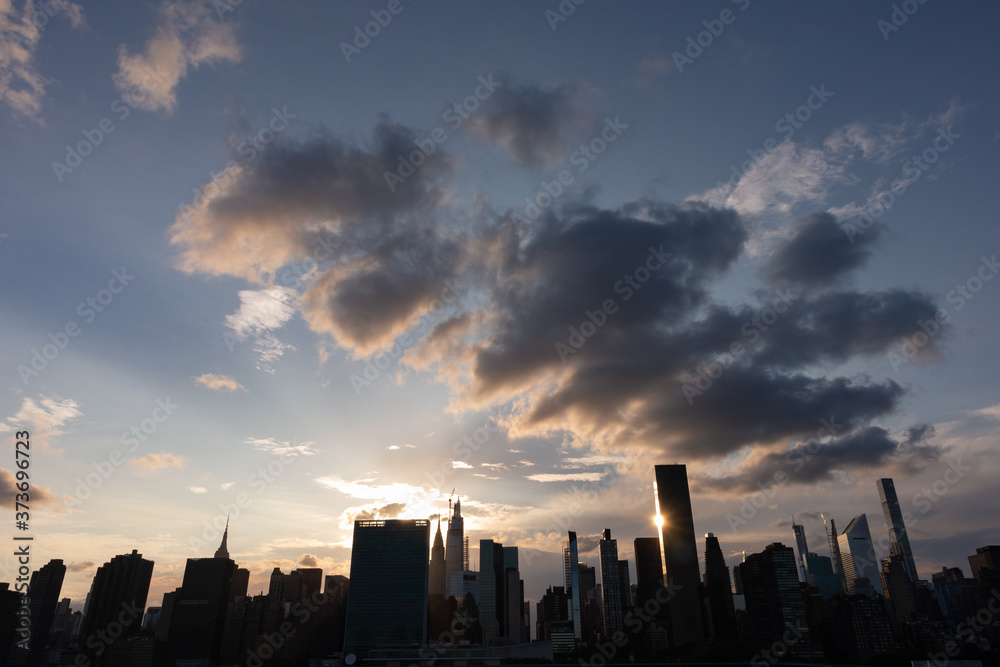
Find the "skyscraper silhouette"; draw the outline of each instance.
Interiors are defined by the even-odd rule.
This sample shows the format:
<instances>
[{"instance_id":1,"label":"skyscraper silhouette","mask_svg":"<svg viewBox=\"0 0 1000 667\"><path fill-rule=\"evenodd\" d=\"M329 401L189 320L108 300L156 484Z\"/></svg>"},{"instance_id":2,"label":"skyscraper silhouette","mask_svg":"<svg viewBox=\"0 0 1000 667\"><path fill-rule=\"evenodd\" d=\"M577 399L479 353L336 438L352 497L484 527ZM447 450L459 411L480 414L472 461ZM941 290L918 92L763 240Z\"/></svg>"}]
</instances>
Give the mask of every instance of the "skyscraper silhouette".
<instances>
[{"instance_id":1,"label":"skyscraper silhouette","mask_svg":"<svg viewBox=\"0 0 1000 667\"><path fill-rule=\"evenodd\" d=\"M877 481L877 486L889 535L891 553L900 557L904 568L911 580L915 582L919 579L906 530L903 516L894 486L892 478L882 478Z\"/></svg>"},{"instance_id":2,"label":"skyscraper silhouette","mask_svg":"<svg viewBox=\"0 0 1000 667\"><path fill-rule=\"evenodd\" d=\"M712 533L706 533L705 568L703 579L707 600L710 624L709 628L712 638L716 640L736 640L736 619L730 574L718 538Z\"/></svg>"},{"instance_id":3,"label":"skyscraper silhouette","mask_svg":"<svg viewBox=\"0 0 1000 667\"><path fill-rule=\"evenodd\" d=\"M354 654L362 661L370 649L386 645L420 644L426 641L428 612L428 597L430 522L426 520L393 520L355 520L344 647L345 655Z\"/></svg>"},{"instance_id":4,"label":"skyscraper silhouette","mask_svg":"<svg viewBox=\"0 0 1000 667\"><path fill-rule=\"evenodd\" d=\"M612 539L610 529L604 529L599 545L599 558L602 588L603 604L604 632L606 637L611 637L616 632L622 629L624 613L622 606L622 596L617 543L617 539Z\"/></svg>"},{"instance_id":5,"label":"skyscraper silhouette","mask_svg":"<svg viewBox=\"0 0 1000 667\"><path fill-rule=\"evenodd\" d=\"M227 532L223 536L222 543L213 558L188 559L186 565L181 588L177 589L170 616L169 640L171 660L175 662L194 661L210 665L221 664L227 610L237 567L234 561L228 557Z\"/></svg>"},{"instance_id":6,"label":"skyscraper silhouette","mask_svg":"<svg viewBox=\"0 0 1000 667\"><path fill-rule=\"evenodd\" d=\"M134 549L131 554L117 556L97 569L89 592L87 609L80 627L81 648L95 665L103 665L107 662L109 644L124 642L140 630L154 565L153 561L145 559Z\"/></svg>"},{"instance_id":7,"label":"skyscraper silhouette","mask_svg":"<svg viewBox=\"0 0 1000 667\"><path fill-rule=\"evenodd\" d=\"M792 526L796 542L797 556L797 563L800 582L807 582L806 563L806 559L809 552L807 544L804 526L795 523L794 514L792 520Z\"/></svg>"},{"instance_id":8,"label":"skyscraper silhouette","mask_svg":"<svg viewBox=\"0 0 1000 667\"><path fill-rule=\"evenodd\" d=\"M54 617L66 571L66 567L61 559L53 559L32 574L28 590L30 617L29 650L18 649L16 645L11 654L11 665L28 665L45 664L45 654ZM19 635L15 641L21 640Z\"/></svg>"},{"instance_id":9,"label":"skyscraper silhouette","mask_svg":"<svg viewBox=\"0 0 1000 667\"><path fill-rule=\"evenodd\" d=\"M445 561L446 565L445 590L445 598L453 594L450 589L451 576L453 572L464 570L464 520L461 513L460 499L455 502L449 521L446 540Z\"/></svg>"},{"instance_id":10,"label":"skyscraper silhouette","mask_svg":"<svg viewBox=\"0 0 1000 667\"><path fill-rule=\"evenodd\" d=\"M439 598L443 600L446 596L446 591L450 591L450 582L447 582L448 576L446 564L445 548L441 533L440 518L439 518L436 532L431 550L431 555L429 567L429 595L433 598Z\"/></svg>"},{"instance_id":11,"label":"skyscraper silhouette","mask_svg":"<svg viewBox=\"0 0 1000 667\"><path fill-rule=\"evenodd\" d=\"M668 606L674 646L680 646L701 641L704 637L700 596L699 592L700 570L689 489L685 464L655 465L654 493L661 551L665 572L665 581L673 594Z\"/></svg>"},{"instance_id":12,"label":"skyscraper silhouette","mask_svg":"<svg viewBox=\"0 0 1000 667\"><path fill-rule=\"evenodd\" d=\"M570 620L573 624L574 634L577 641L582 641L583 633L582 620L581 587L577 538L575 531L568 531L568 539L564 549L564 565L567 594L569 601Z\"/></svg>"},{"instance_id":13,"label":"skyscraper silhouette","mask_svg":"<svg viewBox=\"0 0 1000 667\"><path fill-rule=\"evenodd\" d=\"M879 563L876 557L866 515L862 514L854 518L838 539L839 549L843 565L847 592L852 595L860 593L884 595L881 580ZM866 579L869 584L858 584L861 579Z\"/></svg>"}]
</instances>

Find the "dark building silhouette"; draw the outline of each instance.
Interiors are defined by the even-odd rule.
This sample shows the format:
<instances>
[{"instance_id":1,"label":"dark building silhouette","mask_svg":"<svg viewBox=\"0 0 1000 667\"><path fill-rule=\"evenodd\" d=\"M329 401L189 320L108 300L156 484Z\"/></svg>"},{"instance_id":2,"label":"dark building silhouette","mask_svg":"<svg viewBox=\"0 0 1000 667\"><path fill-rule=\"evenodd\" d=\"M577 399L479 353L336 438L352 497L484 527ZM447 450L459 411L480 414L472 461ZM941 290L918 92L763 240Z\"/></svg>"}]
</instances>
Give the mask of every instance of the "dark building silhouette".
<instances>
[{"instance_id":1,"label":"dark building silhouette","mask_svg":"<svg viewBox=\"0 0 1000 667\"><path fill-rule=\"evenodd\" d=\"M300 582L300 589L297 598L310 597L314 594L320 593L322 589L323 579L322 568L298 568L292 573L298 575Z\"/></svg>"},{"instance_id":2,"label":"dark building silhouette","mask_svg":"<svg viewBox=\"0 0 1000 667\"><path fill-rule=\"evenodd\" d=\"M897 636L902 637L905 633L904 625L916 619L917 615L914 584L907 570L904 557L894 553L882 561L880 575L888 612Z\"/></svg>"},{"instance_id":3,"label":"dark building silhouette","mask_svg":"<svg viewBox=\"0 0 1000 667\"><path fill-rule=\"evenodd\" d=\"M979 598L979 604L984 607L988 604L989 600L995 595L994 591L1000 591L1000 545L991 545L977 548L976 553L968 558L973 577L976 581Z\"/></svg>"},{"instance_id":4,"label":"dark building silhouette","mask_svg":"<svg viewBox=\"0 0 1000 667\"><path fill-rule=\"evenodd\" d=\"M18 620L17 612L21 605L21 595L10 588L10 583L0 583L0 665L7 665L8 651L14 650L13 647Z\"/></svg>"},{"instance_id":5,"label":"dark building silhouette","mask_svg":"<svg viewBox=\"0 0 1000 667\"><path fill-rule=\"evenodd\" d=\"M601 577L603 604L603 631L605 637L610 637L623 628L624 612L622 604L623 598L618 555L617 540L612 538L610 529L604 529L599 545L599 561Z\"/></svg>"},{"instance_id":6,"label":"dark building silhouette","mask_svg":"<svg viewBox=\"0 0 1000 667\"><path fill-rule=\"evenodd\" d=\"M623 617L634 605L632 586L630 576L628 561L627 559L618 560L619 586Z\"/></svg>"},{"instance_id":7,"label":"dark building silhouette","mask_svg":"<svg viewBox=\"0 0 1000 667\"><path fill-rule=\"evenodd\" d=\"M596 568L589 566L585 561L578 564L580 577L581 599L581 613L584 642L589 644L598 640L603 628L603 604L599 594Z\"/></svg>"},{"instance_id":8,"label":"dark building silhouette","mask_svg":"<svg viewBox=\"0 0 1000 667\"><path fill-rule=\"evenodd\" d=\"M701 599L699 593L700 569L686 468L683 464L655 465L654 494L662 558L665 570L665 581L673 594L668 605L673 645L678 647L704 640Z\"/></svg>"},{"instance_id":9,"label":"dark building silhouette","mask_svg":"<svg viewBox=\"0 0 1000 667\"><path fill-rule=\"evenodd\" d=\"M867 595L858 594L837 596L833 599L832 621L826 629L823 645L826 656L830 659L844 659L856 662L868 661L876 656L892 652L897 648L889 616L883 596L872 597Z\"/></svg>"},{"instance_id":10,"label":"dark building silhouette","mask_svg":"<svg viewBox=\"0 0 1000 667\"><path fill-rule=\"evenodd\" d=\"M186 565L182 584L171 602L168 648L170 659L175 662L188 661L211 665L219 665L223 653L227 611L232 598L232 589L237 568L235 562L229 558L226 546L228 527L214 558L188 559ZM166 611L167 599L165 595L163 607Z\"/></svg>"},{"instance_id":11,"label":"dark building silhouette","mask_svg":"<svg viewBox=\"0 0 1000 667\"><path fill-rule=\"evenodd\" d=\"M649 621L645 622L640 633L638 652L646 659L654 659L668 648L668 608L662 601L667 599L667 592L664 585L662 560L659 537L648 538L635 538L634 543L637 581L636 592L636 606Z\"/></svg>"},{"instance_id":12,"label":"dark building silhouette","mask_svg":"<svg viewBox=\"0 0 1000 667\"><path fill-rule=\"evenodd\" d=\"M446 580L448 573L446 568L445 553L445 548L442 536L439 518L433 545L431 549L431 557L429 567L429 596L433 599L439 599L444 600L446 596Z\"/></svg>"},{"instance_id":13,"label":"dark building silhouette","mask_svg":"<svg viewBox=\"0 0 1000 667\"><path fill-rule=\"evenodd\" d=\"M915 582L919 579L905 526L904 519L892 478L883 478L876 481L877 487L890 540L890 547L891 553L897 556L901 561L903 567L911 581Z\"/></svg>"},{"instance_id":14,"label":"dark building silhouette","mask_svg":"<svg viewBox=\"0 0 1000 667\"><path fill-rule=\"evenodd\" d=\"M541 641L552 638L552 623L569 623L568 610L568 601L564 586L550 586L542 597L536 604L536 639Z\"/></svg>"},{"instance_id":15,"label":"dark building silhouette","mask_svg":"<svg viewBox=\"0 0 1000 667\"><path fill-rule=\"evenodd\" d=\"M106 665L107 650L112 643L123 642L140 631L154 565L153 561L145 559L134 549L131 554L117 556L97 569L89 592L87 608L82 620L80 631L80 641L81 649L94 665Z\"/></svg>"},{"instance_id":16,"label":"dark building silhouette","mask_svg":"<svg viewBox=\"0 0 1000 667\"><path fill-rule=\"evenodd\" d=\"M815 587L823 599L828 602L836 595L844 594L841 577L834 571L831 558L813 553L809 553L806 559L807 581L811 587Z\"/></svg>"},{"instance_id":17,"label":"dark building silhouette","mask_svg":"<svg viewBox=\"0 0 1000 667\"><path fill-rule=\"evenodd\" d=\"M350 584L345 631L345 655L353 654L359 658L367 657L368 650L381 647L405 645L416 646L426 641L428 609L428 579L430 536L430 522L426 520L390 520L355 521L351 562Z\"/></svg>"},{"instance_id":18,"label":"dark building silhouette","mask_svg":"<svg viewBox=\"0 0 1000 667\"><path fill-rule=\"evenodd\" d=\"M703 583L708 604L709 636L716 641L728 641L736 639L736 620L730 575L718 538L709 532L706 536L705 559L705 570L703 576Z\"/></svg>"},{"instance_id":19,"label":"dark building silhouette","mask_svg":"<svg viewBox=\"0 0 1000 667\"><path fill-rule=\"evenodd\" d=\"M49 646L50 633L59 601L62 584L66 573L66 567L61 559L53 559L32 574L28 589L30 617L30 637L28 650L18 649L16 644L12 650L10 665L33 665L45 664L46 651ZM19 636L14 641L20 641Z\"/></svg>"},{"instance_id":20,"label":"dark building silhouette","mask_svg":"<svg viewBox=\"0 0 1000 667\"><path fill-rule=\"evenodd\" d=\"M575 531L568 531L568 539L564 549L564 562L565 584L568 598L569 610L569 619L573 625L574 635L577 642L582 641L583 634L582 611L582 604L577 537Z\"/></svg>"},{"instance_id":21,"label":"dark building silhouette","mask_svg":"<svg viewBox=\"0 0 1000 667\"><path fill-rule=\"evenodd\" d=\"M810 634L804 594L798 579L797 559L794 550L779 543L773 543L764 548L763 552L747 556L745 561L737 566L741 591L745 598L746 611L750 635L745 639L757 650L765 649L777 642L789 645L789 652L809 657L818 653Z\"/></svg>"},{"instance_id":22,"label":"dark building silhouette","mask_svg":"<svg viewBox=\"0 0 1000 667\"><path fill-rule=\"evenodd\" d=\"M933 592L946 619L955 625L977 611L976 584L975 580L966 578L960 568L947 568L943 567L941 571L932 575Z\"/></svg>"},{"instance_id":23,"label":"dark building silhouette","mask_svg":"<svg viewBox=\"0 0 1000 667\"><path fill-rule=\"evenodd\" d=\"M250 572L245 568L237 568L237 569L234 575L233 584L231 592L231 598L234 599L238 597L242 597L247 596L248 592Z\"/></svg>"}]
</instances>

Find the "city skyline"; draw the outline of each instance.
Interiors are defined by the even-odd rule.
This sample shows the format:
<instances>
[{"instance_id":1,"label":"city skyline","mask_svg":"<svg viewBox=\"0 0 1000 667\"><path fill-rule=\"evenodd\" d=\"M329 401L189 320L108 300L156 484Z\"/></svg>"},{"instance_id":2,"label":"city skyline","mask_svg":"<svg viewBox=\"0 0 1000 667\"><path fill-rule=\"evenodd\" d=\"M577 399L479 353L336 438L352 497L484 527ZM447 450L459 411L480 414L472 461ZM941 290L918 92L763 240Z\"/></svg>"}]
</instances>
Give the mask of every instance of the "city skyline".
<instances>
[{"instance_id":1,"label":"city skyline","mask_svg":"<svg viewBox=\"0 0 1000 667\"><path fill-rule=\"evenodd\" d=\"M147 598L157 601L181 586L189 558L211 558L230 525L225 551L247 574L250 592L268 590L274 568L348 576L356 521L425 520L441 525L444 550L470 561L443 576L481 569L480 539L515 547L527 600L563 584L566 539L601 581L600 540L608 528L636 583L635 539L654 537L653 466L686 465L694 536L715 535L728 565L777 541L796 548L794 522L813 551L827 556L826 524L866 516L877 554L895 550L924 579L956 566L969 576L968 554L1000 542L1000 529L987 502L1000 480L1000 360L992 344L1000 327L997 163L996 6L895 2L835 6L745 0L624 7L613 3L392 4L178 0L92 3L11 1L0 8L0 299L0 437L30 432L30 529L7 528L32 537L31 569L63 559L62 595L81 605L101 564L136 550L155 563ZM19 461L11 454L0 466L3 507L15 513ZM891 538L883 518L898 509L875 486L890 477L906 537ZM469 549L448 531L454 498ZM18 561L0 555L0 581L14 580Z\"/></svg>"}]
</instances>

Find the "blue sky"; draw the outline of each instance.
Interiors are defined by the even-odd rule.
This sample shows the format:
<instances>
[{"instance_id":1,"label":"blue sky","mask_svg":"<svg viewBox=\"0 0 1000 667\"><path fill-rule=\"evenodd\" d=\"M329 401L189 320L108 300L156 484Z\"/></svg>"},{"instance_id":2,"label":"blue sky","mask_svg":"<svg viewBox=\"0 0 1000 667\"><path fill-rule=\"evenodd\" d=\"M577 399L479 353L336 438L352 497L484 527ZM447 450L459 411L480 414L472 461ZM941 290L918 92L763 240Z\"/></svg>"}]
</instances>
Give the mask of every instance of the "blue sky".
<instances>
[{"instance_id":1,"label":"blue sky","mask_svg":"<svg viewBox=\"0 0 1000 667\"><path fill-rule=\"evenodd\" d=\"M97 565L134 548L156 561L150 604L179 584L185 558L212 554L219 537L209 526L236 504L229 549L260 588L272 568L316 563L330 573L348 573L353 517L424 518L445 510L452 487L462 497L468 535L520 545L529 599L558 581L565 530L594 538L609 526L629 558L632 538L652 535L652 464L687 462L698 532L716 532L728 558L792 538L789 517L797 512L816 551L826 553L820 511L842 524L865 511L876 533L885 533L874 479L890 475L911 513L914 554L923 577L1000 538L987 502L996 493L998 405L996 327L997 188L996 6L985 3L680 3L633 5L587 2L557 21L560 3L424 4L283 2L111 2L88 6L64 1L0 3L0 159L3 375L0 430L31 429L35 564L57 557L73 564L63 594L82 601ZM628 300L616 280L636 272L660 243L671 256ZM563 361L558 349L610 297L616 310ZM385 176L419 148L434 147L395 189ZM380 16L384 23L362 48L343 47ZM749 346L713 379L733 342ZM790 480L758 496L779 470ZM786 294L787 314L768 311Z\"/></svg>"}]
</instances>

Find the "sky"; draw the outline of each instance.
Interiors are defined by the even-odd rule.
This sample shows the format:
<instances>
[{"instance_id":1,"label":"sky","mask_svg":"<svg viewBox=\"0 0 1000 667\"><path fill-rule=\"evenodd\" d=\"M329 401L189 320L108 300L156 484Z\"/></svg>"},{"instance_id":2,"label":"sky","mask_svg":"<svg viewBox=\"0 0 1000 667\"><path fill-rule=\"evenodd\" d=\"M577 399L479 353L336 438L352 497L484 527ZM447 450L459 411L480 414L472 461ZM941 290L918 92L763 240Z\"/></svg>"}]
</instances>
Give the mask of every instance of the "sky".
<instances>
[{"instance_id":1,"label":"sky","mask_svg":"<svg viewBox=\"0 0 1000 667\"><path fill-rule=\"evenodd\" d=\"M801 3L742 0L694 3L527 2L481 3L154 0L89 3L0 0L0 370L0 432L12 444L0 466L3 506L14 514L16 433L30 432L30 529L33 565L61 557L69 568L62 592L80 609L97 566L134 549L156 562L148 605L179 585L186 558L212 556L229 515L229 551L260 591L273 568L322 567L327 574L348 574L355 518L438 518L460 496L475 565L480 538L519 546L528 599L561 582L561 551L568 529L579 534L581 558L596 565L599 534L610 527L622 558L633 559L632 539L654 535L653 465L686 463L697 534L716 533L730 566L773 541L793 545L792 518L805 526L811 550L829 556L821 513L841 528L865 512L882 555L888 546L875 480L894 478L920 575L960 566L981 546L1000 542L996 513L1000 387L997 354L1000 227L997 6L991 3L900 2ZM0 580L11 580L15 567L7 556Z\"/></svg>"}]
</instances>

